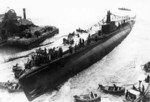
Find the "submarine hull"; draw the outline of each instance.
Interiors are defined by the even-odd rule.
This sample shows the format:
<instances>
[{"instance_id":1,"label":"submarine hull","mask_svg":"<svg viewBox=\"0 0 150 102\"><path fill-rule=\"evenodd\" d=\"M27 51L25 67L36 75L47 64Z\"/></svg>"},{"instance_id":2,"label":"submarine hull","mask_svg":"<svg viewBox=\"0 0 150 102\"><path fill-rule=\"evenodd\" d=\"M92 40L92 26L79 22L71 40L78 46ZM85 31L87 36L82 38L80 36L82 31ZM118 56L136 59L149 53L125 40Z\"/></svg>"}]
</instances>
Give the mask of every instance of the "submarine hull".
<instances>
[{"instance_id":1,"label":"submarine hull","mask_svg":"<svg viewBox=\"0 0 150 102\"><path fill-rule=\"evenodd\" d=\"M62 60L55 61L46 65L44 65L37 69L20 77L19 81L20 83L23 87L23 89L27 97L30 101L39 96L43 94L49 90L50 91L55 89L61 84L69 78L73 76L79 72L87 68L93 64L101 59L110 52L119 44L121 43L123 39L125 39L132 29L132 27L134 23L134 21L129 24L128 24L114 32L113 32L112 36L104 40L100 41L99 41L95 44L89 46L81 51L79 51L69 56L62 58L60 59Z\"/></svg>"}]
</instances>

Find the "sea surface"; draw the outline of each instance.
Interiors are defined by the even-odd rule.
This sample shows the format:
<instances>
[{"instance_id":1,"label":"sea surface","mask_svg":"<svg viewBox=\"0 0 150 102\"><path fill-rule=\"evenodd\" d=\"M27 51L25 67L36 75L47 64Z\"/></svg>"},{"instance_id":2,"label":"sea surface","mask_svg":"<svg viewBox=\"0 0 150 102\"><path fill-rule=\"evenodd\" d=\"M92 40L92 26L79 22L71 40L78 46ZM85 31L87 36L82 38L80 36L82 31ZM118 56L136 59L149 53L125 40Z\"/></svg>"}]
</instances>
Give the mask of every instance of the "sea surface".
<instances>
[{"instance_id":1,"label":"sea surface","mask_svg":"<svg viewBox=\"0 0 150 102\"><path fill-rule=\"evenodd\" d=\"M73 8L70 11L64 7L62 10L62 12L55 8L55 12L60 13L52 15L52 18L44 16L43 15L41 19L35 16L35 12L33 16L29 11L32 7L26 7L33 21L34 22L40 25L48 25L48 24L56 26L60 28L60 34L52 38L48 39L40 44L45 44L50 42L54 42L53 43L42 47L50 48L56 46L60 46L62 42L62 38L67 34L74 31L78 28L88 29L92 26L95 31L94 25L103 18L106 14L107 10L112 10L112 13L120 15L124 15L129 14L136 15L136 22L131 32L124 41L111 52L107 55L101 60L95 63L91 66L73 77L68 79L65 83L62 84L59 90L47 93L32 101L35 102L74 102L73 96L76 95L85 94L92 91L99 93L102 97L102 102L123 102L124 96L119 97L103 93L97 90L98 84L109 85L117 84L117 85L126 87L127 89L132 87L132 85L138 86L139 80L143 80L146 75L142 69L142 65L149 61L150 61L150 25L149 15L145 13L148 8L147 0L143 3L142 1L136 3L132 0L132 2L128 1L125 2L126 6L128 3L133 9L132 13L125 11L117 11L115 7L119 7L121 3L117 4L117 6L107 7L101 6L102 4L97 5L90 8L89 6L84 7L84 5L80 5L80 7L73 6L73 7L69 6L69 8ZM12 66L18 63L22 66L27 61L28 57L17 59L13 61L7 62L8 59L13 57L22 56L26 55L35 51L36 48L26 51L19 49L11 47L0 47L0 82L6 82L9 80L16 81L12 72ZM4 89L0 89L0 102L28 102L27 98L23 92L15 93L10 93ZM115 0L115 4L120 1ZM106 2L102 3L104 4L108 3ZM86 1L85 4L86 6Z\"/></svg>"}]
</instances>

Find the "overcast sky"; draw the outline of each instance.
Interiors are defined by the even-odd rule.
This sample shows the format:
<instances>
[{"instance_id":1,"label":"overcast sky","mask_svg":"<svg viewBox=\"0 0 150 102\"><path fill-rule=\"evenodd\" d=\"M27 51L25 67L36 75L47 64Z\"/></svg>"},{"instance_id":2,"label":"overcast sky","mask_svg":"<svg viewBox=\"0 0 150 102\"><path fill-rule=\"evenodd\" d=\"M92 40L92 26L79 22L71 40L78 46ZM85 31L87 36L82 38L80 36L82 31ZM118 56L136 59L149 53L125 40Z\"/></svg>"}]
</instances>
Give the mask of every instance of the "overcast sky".
<instances>
[{"instance_id":1,"label":"overcast sky","mask_svg":"<svg viewBox=\"0 0 150 102\"><path fill-rule=\"evenodd\" d=\"M98 21L106 15L106 10L112 9L120 7L125 7L131 9L136 13L138 17L141 17L149 19L150 17L150 11L149 13L150 5L150 0L0 0L0 13L4 13L9 9L13 9L16 11L17 15L22 16L22 8L26 8L27 18L31 19L33 22L39 25L53 25L61 27L65 27L63 28L66 29L71 26L69 25L74 25L74 27L83 26L81 25L86 25L88 26L94 22Z\"/></svg>"}]
</instances>

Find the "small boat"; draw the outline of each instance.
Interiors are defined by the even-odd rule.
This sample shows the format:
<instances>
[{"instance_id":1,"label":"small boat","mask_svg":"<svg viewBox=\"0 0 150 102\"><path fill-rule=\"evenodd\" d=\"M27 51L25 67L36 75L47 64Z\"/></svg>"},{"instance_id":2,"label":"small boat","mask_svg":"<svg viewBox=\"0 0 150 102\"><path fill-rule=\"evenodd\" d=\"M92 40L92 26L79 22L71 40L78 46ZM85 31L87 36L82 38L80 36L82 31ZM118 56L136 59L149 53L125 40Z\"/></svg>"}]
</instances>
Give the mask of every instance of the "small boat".
<instances>
[{"instance_id":1,"label":"small boat","mask_svg":"<svg viewBox=\"0 0 150 102\"><path fill-rule=\"evenodd\" d=\"M125 100L122 101L126 102L141 102L142 98L141 94L140 96L140 91L134 90L135 89L131 89L127 90L127 91L125 95Z\"/></svg>"},{"instance_id":2,"label":"small boat","mask_svg":"<svg viewBox=\"0 0 150 102\"><path fill-rule=\"evenodd\" d=\"M75 30L78 32L81 33L87 33L87 31L80 28Z\"/></svg>"},{"instance_id":3,"label":"small boat","mask_svg":"<svg viewBox=\"0 0 150 102\"><path fill-rule=\"evenodd\" d=\"M7 83L5 82L0 82L0 89L5 89L7 87Z\"/></svg>"},{"instance_id":4,"label":"small boat","mask_svg":"<svg viewBox=\"0 0 150 102\"><path fill-rule=\"evenodd\" d=\"M6 89L10 92L21 92L22 90L22 88L20 84L15 82L11 82L7 81L9 82L0 82L0 88L2 89Z\"/></svg>"},{"instance_id":5,"label":"small boat","mask_svg":"<svg viewBox=\"0 0 150 102\"><path fill-rule=\"evenodd\" d=\"M73 102L101 102L101 97L95 93L90 92L92 93L88 94L78 96L76 95L75 94L74 99L75 101Z\"/></svg>"},{"instance_id":6,"label":"small boat","mask_svg":"<svg viewBox=\"0 0 150 102\"><path fill-rule=\"evenodd\" d=\"M118 8L119 10L130 11L131 11L131 9L125 8Z\"/></svg>"},{"instance_id":7,"label":"small boat","mask_svg":"<svg viewBox=\"0 0 150 102\"><path fill-rule=\"evenodd\" d=\"M103 92L116 95L124 95L125 91L125 88L124 87L116 86L117 85L111 86L107 86L99 85L99 89L100 87L102 91L103 89Z\"/></svg>"},{"instance_id":8,"label":"small boat","mask_svg":"<svg viewBox=\"0 0 150 102\"><path fill-rule=\"evenodd\" d=\"M12 85L7 87L8 91L11 92L22 92L23 91L21 85L17 83L13 83Z\"/></svg>"}]
</instances>

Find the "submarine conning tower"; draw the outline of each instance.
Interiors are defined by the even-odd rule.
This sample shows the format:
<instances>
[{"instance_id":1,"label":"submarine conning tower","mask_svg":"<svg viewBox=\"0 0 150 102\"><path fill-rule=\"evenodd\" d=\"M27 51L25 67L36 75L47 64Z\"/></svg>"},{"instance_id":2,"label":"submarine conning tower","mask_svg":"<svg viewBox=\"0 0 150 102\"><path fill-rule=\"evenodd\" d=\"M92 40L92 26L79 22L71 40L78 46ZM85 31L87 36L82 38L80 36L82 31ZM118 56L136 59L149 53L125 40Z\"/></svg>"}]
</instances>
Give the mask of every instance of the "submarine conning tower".
<instances>
[{"instance_id":1,"label":"submarine conning tower","mask_svg":"<svg viewBox=\"0 0 150 102\"><path fill-rule=\"evenodd\" d=\"M104 25L102 25L102 33L107 34L116 30L117 28L116 24L115 26L115 21L111 21L111 14L110 10L108 11L107 12L107 16L106 21Z\"/></svg>"},{"instance_id":2,"label":"submarine conning tower","mask_svg":"<svg viewBox=\"0 0 150 102\"><path fill-rule=\"evenodd\" d=\"M110 23L111 21L111 14L110 10L108 11L107 12L107 16L106 23Z\"/></svg>"},{"instance_id":3,"label":"submarine conning tower","mask_svg":"<svg viewBox=\"0 0 150 102\"><path fill-rule=\"evenodd\" d=\"M23 8L23 16L25 20L26 18L26 10L27 9Z\"/></svg>"}]
</instances>

